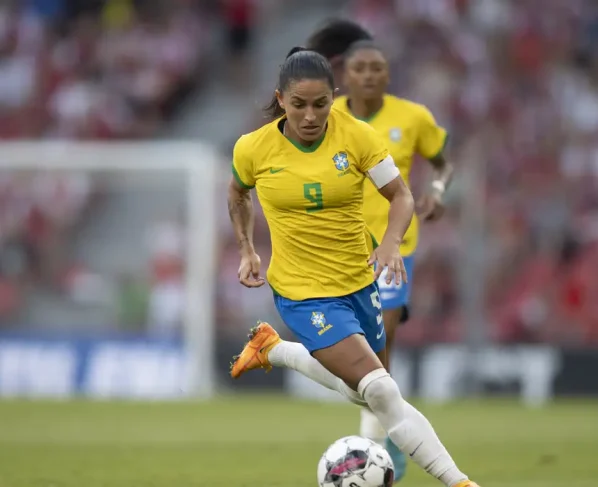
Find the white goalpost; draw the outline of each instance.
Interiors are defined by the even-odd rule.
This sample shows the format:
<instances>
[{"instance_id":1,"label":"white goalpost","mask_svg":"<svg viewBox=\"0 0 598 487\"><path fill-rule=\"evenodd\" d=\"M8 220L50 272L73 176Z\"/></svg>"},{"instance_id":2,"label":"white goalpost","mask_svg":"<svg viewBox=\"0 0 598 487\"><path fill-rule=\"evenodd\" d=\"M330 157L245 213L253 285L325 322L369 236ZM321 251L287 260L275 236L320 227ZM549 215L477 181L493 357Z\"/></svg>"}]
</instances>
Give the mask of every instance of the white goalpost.
<instances>
[{"instance_id":1,"label":"white goalpost","mask_svg":"<svg viewBox=\"0 0 598 487\"><path fill-rule=\"evenodd\" d=\"M145 142L18 141L0 143L0 175L23 171L71 171L84 172L92 175L102 172L151 174L154 178L162 173L177 171L185 174L186 228L185 291L183 323L185 356L189 365L183 395L204 398L213 395L215 384L214 290L216 286L216 243L217 233L216 210L217 187L223 158L211 145L199 142L154 141Z\"/></svg>"}]
</instances>

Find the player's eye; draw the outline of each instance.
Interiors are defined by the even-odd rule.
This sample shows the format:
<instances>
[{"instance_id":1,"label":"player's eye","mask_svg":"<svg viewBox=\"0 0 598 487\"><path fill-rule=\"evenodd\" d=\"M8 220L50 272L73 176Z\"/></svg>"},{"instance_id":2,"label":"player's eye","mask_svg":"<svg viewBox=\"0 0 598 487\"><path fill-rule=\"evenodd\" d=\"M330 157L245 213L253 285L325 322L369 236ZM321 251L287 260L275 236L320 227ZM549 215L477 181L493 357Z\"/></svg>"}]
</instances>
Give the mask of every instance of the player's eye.
<instances>
[{"instance_id":1,"label":"player's eye","mask_svg":"<svg viewBox=\"0 0 598 487\"><path fill-rule=\"evenodd\" d=\"M305 104L306 103L297 101L298 102L293 102L292 105L295 108L300 109L305 107Z\"/></svg>"}]
</instances>

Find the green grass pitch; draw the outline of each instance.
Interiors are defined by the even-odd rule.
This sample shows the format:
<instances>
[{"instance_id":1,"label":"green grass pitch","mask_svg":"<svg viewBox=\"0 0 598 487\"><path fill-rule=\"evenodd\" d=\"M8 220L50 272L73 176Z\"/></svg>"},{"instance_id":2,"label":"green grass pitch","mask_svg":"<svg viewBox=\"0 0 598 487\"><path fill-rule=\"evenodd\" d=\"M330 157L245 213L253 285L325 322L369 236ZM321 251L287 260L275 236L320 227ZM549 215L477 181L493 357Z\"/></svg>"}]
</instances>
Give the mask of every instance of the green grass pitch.
<instances>
[{"instance_id":1,"label":"green grass pitch","mask_svg":"<svg viewBox=\"0 0 598 487\"><path fill-rule=\"evenodd\" d=\"M0 487L316 487L315 471L318 459L326 446L334 440L357 431L359 411L352 405L301 402L273 396L233 396L206 403L152 403L34 402L14 401L0 402ZM511 401L458 402L447 406L419 406L431 421L460 466L484 487L598 487L598 402L580 401L558 402L546 408L527 409ZM408 487L433 487L441 484L421 473L414 464L410 464L409 473L401 485Z\"/></svg>"}]
</instances>

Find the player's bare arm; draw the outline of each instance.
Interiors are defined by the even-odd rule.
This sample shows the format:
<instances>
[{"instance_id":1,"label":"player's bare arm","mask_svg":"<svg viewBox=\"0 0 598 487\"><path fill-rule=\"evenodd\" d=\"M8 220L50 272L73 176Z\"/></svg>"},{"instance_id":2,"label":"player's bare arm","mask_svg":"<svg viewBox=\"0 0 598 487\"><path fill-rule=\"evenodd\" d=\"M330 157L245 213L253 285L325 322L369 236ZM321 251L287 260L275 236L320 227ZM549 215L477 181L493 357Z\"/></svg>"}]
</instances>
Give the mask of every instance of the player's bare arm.
<instances>
[{"instance_id":1,"label":"player's bare arm","mask_svg":"<svg viewBox=\"0 0 598 487\"><path fill-rule=\"evenodd\" d=\"M387 229L379 246L372 255L371 263L378 262L375 275L376 280L383 271L384 266L388 266L387 280L390 284L393 278L398 284L401 280L407 283L407 276L403 262L398 250L401 242L411 222L414 210L414 200L411 192L399 174L391 182L377 189L390 203Z\"/></svg>"},{"instance_id":2,"label":"player's bare arm","mask_svg":"<svg viewBox=\"0 0 598 487\"><path fill-rule=\"evenodd\" d=\"M437 156L429 160L434 172L434 177L430 186L430 190L424 194L418 204L418 212L423 220L428 221L435 221L442 217L445 209L443 201L444 195L451 182L454 171L454 165L446 159L445 155L441 153Z\"/></svg>"},{"instance_id":3,"label":"player's bare arm","mask_svg":"<svg viewBox=\"0 0 598 487\"><path fill-rule=\"evenodd\" d=\"M266 282L260 275L260 271L261 261L255 250L253 242L254 218L254 212L252 199L250 189L243 188L233 176L229 185L228 194L228 206L229 214L240 250L241 256L241 261L238 273L240 282L247 287L260 287Z\"/></svg>"}]
</instances>

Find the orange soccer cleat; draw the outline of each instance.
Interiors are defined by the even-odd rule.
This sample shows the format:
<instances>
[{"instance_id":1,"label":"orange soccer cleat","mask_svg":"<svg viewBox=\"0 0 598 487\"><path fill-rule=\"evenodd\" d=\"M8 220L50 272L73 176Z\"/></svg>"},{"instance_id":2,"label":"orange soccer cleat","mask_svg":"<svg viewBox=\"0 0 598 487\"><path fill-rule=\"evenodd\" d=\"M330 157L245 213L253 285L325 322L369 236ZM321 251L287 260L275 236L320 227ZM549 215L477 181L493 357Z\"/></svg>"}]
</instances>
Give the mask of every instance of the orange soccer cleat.
<instances>
[{"instance_id":1,"label":"orange soccer cleat","mask_svg":"<svg viewBox=\"0 0 598 487\"><path fill-rule=\"evenodd\" d=\"M460 482L454 486L452 487L478 487L480 486L476 483L472 481L468 480Z\"/></svg>"},{"instance_id":2,"label":"orange soccer cleat","mask_svg":"<svg viewBox=\"0 0 598 487\"><path fill-rule=\"evenodd\" d=\"M273 368L268 359L268 353L273 347L282 341L279 335L272 326L264 322L258 322L258 325L250 330L249 341L245 346L239 355L235 356L231 365L230 373L233 378L237 378L247 371L260 368L265 369L267 373Z\"/></svg>"}]
</instances>

